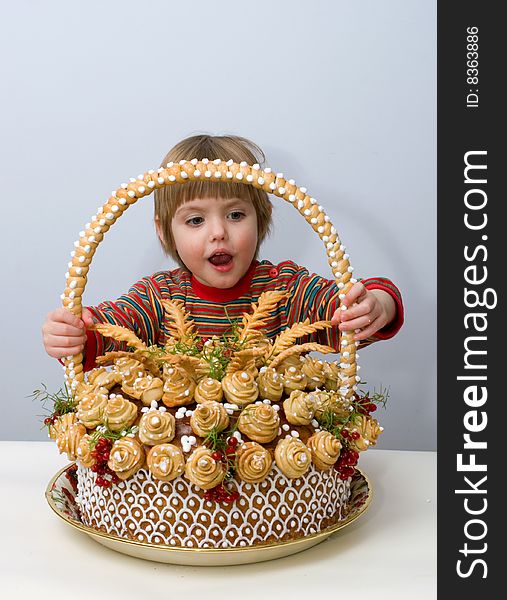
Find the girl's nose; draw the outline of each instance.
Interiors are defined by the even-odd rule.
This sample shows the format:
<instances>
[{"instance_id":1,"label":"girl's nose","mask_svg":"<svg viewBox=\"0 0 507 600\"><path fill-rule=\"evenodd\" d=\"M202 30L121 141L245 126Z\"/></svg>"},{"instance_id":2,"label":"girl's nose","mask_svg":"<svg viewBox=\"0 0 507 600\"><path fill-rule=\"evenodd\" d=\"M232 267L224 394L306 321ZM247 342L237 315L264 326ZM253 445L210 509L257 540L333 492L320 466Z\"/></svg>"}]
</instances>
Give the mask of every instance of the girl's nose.
<instances>
[{"instance_id":1,"label":"girl's nose","mask_svg":"<svg viewBox=\"0 0 507 600\"><path fill-rule=\"evenodd\" d=\"M217 240L225 239L227 234L226 233L226 228L224 224L221 220L216 220L211 223L210 230L210 242Z\"/></svg>"}]
</instances>

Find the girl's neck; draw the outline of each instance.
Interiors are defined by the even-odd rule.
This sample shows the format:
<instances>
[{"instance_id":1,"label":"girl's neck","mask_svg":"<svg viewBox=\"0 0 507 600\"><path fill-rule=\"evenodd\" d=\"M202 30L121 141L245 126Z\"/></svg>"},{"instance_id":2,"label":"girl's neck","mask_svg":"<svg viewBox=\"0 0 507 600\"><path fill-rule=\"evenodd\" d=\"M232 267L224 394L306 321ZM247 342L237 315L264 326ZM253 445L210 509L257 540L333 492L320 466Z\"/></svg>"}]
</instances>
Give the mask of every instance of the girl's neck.
<instances>
[{"instance_id":1,"label":"girl's neck","mask_svg":"<svg viewBox=\"0 0 507 600\"><path fill-rule=\"evenodd\" d=\"M250 288L251 282L257 265L259 264L257 260L254 260L245 274L233 287L224 289L208 286L198 281L192 273L191 276L191 283L193 291L198 297L205 300L209 300L217 302L222 302L234 300L246 294Z\"/></svg>"}]
</instances>

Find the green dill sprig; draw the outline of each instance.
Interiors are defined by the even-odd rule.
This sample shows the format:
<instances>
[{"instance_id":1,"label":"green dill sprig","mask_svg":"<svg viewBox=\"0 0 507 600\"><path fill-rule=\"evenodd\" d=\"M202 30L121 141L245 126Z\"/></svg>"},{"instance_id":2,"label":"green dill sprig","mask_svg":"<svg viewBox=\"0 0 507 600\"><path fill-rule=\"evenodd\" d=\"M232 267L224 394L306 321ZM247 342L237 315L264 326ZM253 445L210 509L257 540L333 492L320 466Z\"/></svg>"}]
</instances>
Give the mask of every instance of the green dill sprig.
<instances>
[{"instance_id":1,"label":"green dill sprig","mask_svg":"<svg viewBox=\"0 0 507 600\"><path fill-rule=\"evenodd\" d=\"M378 392L374 387L373 392L368 391L360 391L356 393L355 398L353 404L360 408L368 403L372 403L385 409L390 393L389 388L384 388L381 386ZM367 382L361 381L357 387L366 385Z\"/></svg>"},{"instance_id":2,"label":"green dill sprig","mask_svg":"<svg viewBox=\"0 0 507 600\"><path fill-rule=\"evenodd\" d=\"M227 438L223 436L223 432L219 432L215 427L205 436L203 444L207 447L212 451L224 451L227 445L226 439Z\"/></svg>"},{"instance_id":3,"label":"green dill sprig","mask_svg":"<svg viewBox=\"0 0 507 600\"><path fill-rule=\"evenodd\" d=\"M42 384L43 389L34 391L28 397L34 400L40 400L44 406L49 402L51 402L51 414L55 414L59 416L70 412L74 412L76 408L76 402L66 386L60 389L55 393L48 392L46 385Z\"/></svg>"},{"instance_id":4,"label":"green dill sprig","mask_svg":"<svg viewBox=\"0 0 507 600\"><path fill-rule=\"evenodd\" d=\"M227 449L229 446L227 439L232 437L237 428L237 422L227 431L218 431L215 427L205 436L203 444L213 453L218 452L221 454L221 460L225 468L225 479L229 480L233 478L235 470L235 454L232 456L227 453Z\"/></svg>"},{"instance_id":5,"label":"green dill sprig","mask_svg":"<svg viewBox=\"0 0 507 600\"><path fill-rule=\"evenodd\" d=\"M319 424L320 428L330 432L342 442L345 440L342 431L359 416L364 415L368 415L376 409L378 404L385 408L389 395L389 390L381 387L380 391L366 392L356 392L355 396L349 401L349 411L343 416L335 414L332 408L326 408L316 420ZM367 382L360 382L364 384Z\"/></svg>"},{"instance_id":6,"label":"green dill sprig","mask_svg":"<svg viewBox=\"0 0 507 600\"><path fill-rule=\"evenodd\" d=\"M341 431L353 417L356 413L352 411L345 417L341 417L335 414L331 408L324 410L320 416L315 418L319 424L320 428L330 432L331 433L340 440L342 440L342 436Z\"/></svg>"},{"instance_id":7,"label":"green dill sprig","mask_svg":"<svg viewBox=\"0 0 507 600\"><path fill-rule=\"evenodd\" d=\"M60 389L55 393L48 392L46 385L42 383L42 389L35 390L27 397L33 400L38 400L42 402L43 408L46 414L38 416L44 421L40 429L47 427L49 433L49 428L53 425L57 418L68 413L75 412L77 407L77 403L66 386Z\"/></svg>"},{"instance_id":8,"label":"green dill sprig","mask_svg":"<svg viewBox=\"0 0 507 600\"><path fill-rule=\"evenodd\" d=\"M91 449L95 448L96 444L98 443L99 439L104 438L114 443L116 441L122 438L127 436L131 437L135 435L139 430L139 426L133 426L124 430L120 431L113 431L109 429L106 425L99 425L95 430L90 436L89 443Z\"/></svg>"},{"instance_id":9,"label":"green dill sprig","mask_svg":"<svg viewBox=\"0 0 507 600\"><path fill-rule=\"evenodd\" d=\"M193 337L188 342L180 341L182 340L176 342L170 352L170 354L183 354L197 357L201 354L201 350L199 346L199 338Z\"/></svg>"}]
</instances>

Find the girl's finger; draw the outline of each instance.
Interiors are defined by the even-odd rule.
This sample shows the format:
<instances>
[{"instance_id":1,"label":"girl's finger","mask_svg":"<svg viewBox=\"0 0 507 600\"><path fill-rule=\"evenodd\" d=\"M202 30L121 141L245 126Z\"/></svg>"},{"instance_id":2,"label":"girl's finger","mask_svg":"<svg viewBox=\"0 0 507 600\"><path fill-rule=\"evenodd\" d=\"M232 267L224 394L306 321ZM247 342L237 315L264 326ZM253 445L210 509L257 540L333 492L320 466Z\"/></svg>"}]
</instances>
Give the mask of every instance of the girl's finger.
<instances>
[{"instance_id":1,"label":"girl's finger","mask_svg":"<svg viewBox=\"0 0 507 600\"><path fill-rule=\"evenodd\" d=\"M358 302L362 296L366 294L366 289L362 283L356 282L342 300L342 303L349 306L355 302Z\"/></svg>"},{"instance_id":2,"label":"girl's finger","mask_svg":"<svg viewBox=\"0 0 507 600\"><path fill-rule=\"evenodd\" d=\"M360 328L360 330L354 336L354 340L359 341L364 340L373 335L377 331L381 328L378 318L368 323L365 327Z\"/></svg>"},{"instance_id":3,"label":"girl's finger","mask_svg":"<svg viewBox=\"0 0 507 600\"><path fill-rule=\"evenodd\" d=\"M51 357L59 359L63 358L67 356L74 356L82 352L84 348L84 344L80 344L82 345L75 346L68 348L56 347L52 347L47 350L48 353Z\"/></svg>"},{"instance_id":4,"label":"girl's finger","mask_svg":"<svg viewBox=\"0 0 507 600\"><path fill-rule=\"evenodd\" d=\"M57 348L72 348L80 345L84 345L86 341L86 335L81 334L77 336L59 336L48 334L45 338L45 342L48 347Z\"/></svg>"},{"instance_id":5,"label":"girl's finger","mask_svg":"<svg viewBox=\"0 0 507 600\"><path fill-rule=\"evenodd\" d=\"M362 329L370 326L374 321L372 317L368 315L363 315L365 316L360 316L356 318L342 322L339 326L340 330L346 330L348 331L358 329Z\"/></svg>"},{"instance_id":6,"label":"girl's finger","mask_svg":"<svg viewBox=\"0 0 507 600\"><path fill-rule=\"evenodd\" d=\"M79 336L83 336L84 330L82 323L79 327L65 323L52 323L50 327L46 330L49 335L60 336L72 336L76 337Z\"/></svg>"}]
</instances>

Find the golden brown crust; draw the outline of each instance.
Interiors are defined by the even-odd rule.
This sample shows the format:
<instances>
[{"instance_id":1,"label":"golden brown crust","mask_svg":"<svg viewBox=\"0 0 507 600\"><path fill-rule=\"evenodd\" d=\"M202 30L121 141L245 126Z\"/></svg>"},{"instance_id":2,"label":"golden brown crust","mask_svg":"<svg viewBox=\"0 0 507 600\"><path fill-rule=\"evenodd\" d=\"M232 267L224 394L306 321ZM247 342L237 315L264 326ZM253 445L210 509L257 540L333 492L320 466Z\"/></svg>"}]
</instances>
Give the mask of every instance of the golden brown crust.
<instances>
[{"instance_id":1,"label":"golden brown crust","mask_svg":"<svg viewBox=\"0 0 507 600\"><path fill-rule=\"evenodd\" d=\"M171 413L156 410L145 413L141 418L139 425L139 430L138 435L141 442L149 446L153 446L166 443L172 441L175 435L175 418Z\"/></svg>"},{"instance_id":2,"label":"golden brown crust","mask_svg":"<svg viewBox=\"0 0 507 600\"><path fill-rule=\"evenodd\" d=\"M277 465L284 475L291 479L299 478L306 473L310 467L311 463L311 453L307 446L299 439L291 436L289 436L279 441L275 449L275 460Z\"/></svg>"},{"instance_id":3,"label":"golden brown crust","mask_svg":"<svg viewBox=\"0 0 507 600\"><path fill-rule=\"evenodd\" d=\"M277 412L271 405L262 403L263 404L253 404L246 407L240 414L237 422L238 430L252 440L261 443L268 443L272 441L277 437L280 424L280 419Z\"/></svg>"},{"instance_id":4,"label":"golden brown crust","mask_svg":"<svg viewBox=\"0 0 507 600\"><path fill-rule=\"evenodd\" d=\"M217 486L223 479L225 475L224 467L220 461L215 461L210 450L203 446L196 448L187 460L185 467L185 477L190 481L199 487L206 490Z\"/></svg>"},{"instance_id":5,"label":"golden brown crust","mask_svg":"<svg viewBox=\"0 0 507 600\"><path fill-rule=\"evenodd\" d=\"M282 375L277 372L273 367L265 367L260 370L257 380L259 391L260 399L268 399L273 402L279 402L283 394L283 380Z\"/></svg>"},{"instance_id":6,"label":"golden brown crust","mask_svg":"<svg viewBox=\"0 0 507 600\"><path fill-rule=\"evenodd\" d=\"M185 461L182 450L173 444L163 443L152 447L148 453L147 458L147 466L153 476L162 481L170 481L183 474L185 467Z\"/></svg>"},{"instance_id":7,"label":"golden brown crust","mask_svg":"<svg viewBox=\"0 0 507 600\"><path fill-rule=\"evenodd\" d=\"M82 424L78 423L77 418L75 413L66 413L58 418L56 422L51 429L51 437L55 440L60 453L66 453L70 461L74 461L77 457L77 450L81 439L86 433L86 429Z\"/></svg>"},{"instance_id":8,"label":"golden brown crust","mask_svg":"<svg viewBox=\"0 0 507 600\"><path fill-rule=\"evenodd\" d=\"M294 390L290 395L283 403L284 412L288 422L294 425L309 425L314 417L315 413L315 408L312 395L302 390Z\"/></svg>"},{"instance_id":9,"label":"golden brown crust","mask_svg":"<svg viewBox=\"0 0 507 600\"><path fill-rule=\"evenodd\" d=\"M238 449L236 453L236 472L239 478L250 483L258 483L266 479L270 472L272 467L272 458L270 452L260 444L252 441L242 444Z\"/></svg>"},{"instance_id":10,"label":"golden brown crust","mask_svg":"<svg viewBox=\"0 0 507 600\"><path fill-rule=\"evenodd\" d=\"M118 432L124 430L133 425L137 418L138 414L137 406L119 394L111 394L111 395L104 409L103 418L104 424L112 431Z\"/></svg>"},{"instance_id":11,"label":"golden brown crust","mask_svg":"<svg viewBox=\"0 0 507 600\"><path fill-rule=\"evenodd\" d=\"M134 437L124 437L119 440L115 441L111 449L108 465L117 475L122 480L127 479L144 466L145 458L145 453L142 445Z\"/></svg>"},{"instance_id":12,"label":"golden brown crust","mask_svg":"<svg viewBox=\"0 0 507 600\"><path fill-rule=\"evenodd\" d=\"M322 430L312 435L307 441L307 445L310 449L313 463L319 470L328 470L335 464L339 457L341 448L341 443L334 435L327 431Z\"/></svg>"},{"instance_id":13,"label":"golden brown crust","mask_svg":"<svg viewBox=\"0 0 507 600\"><path fill-rule=\"evenodd\" d=\"M176 407L191 404L194 394L196 383L185 368L178 365L171 365L167 370L167 376L164 383L162 401L168 407Z\"/></svg>"},{"instance_id":14,"label":"golden brown crust","mask_svg":"<svg viewBox=\"0 0 507 600\"><path fill-rule=\"evenodd\" d=\"M105 388L100 388L94 391L90 391L80 398L77 410L77 416L80 422L88 429L92 429L103 423L104 414L108 401L108 390Z\"/></svg>"},{"instance_id":15,"label":"golden brown crust","mask_svg":"<svg viewBox=\"0 0 507 600\"><path fill-rule=\"evenodd\" d=\"M218 402L212 401L208 401L197 405L192 414L190 420L190 424L194 433L198 436L204 437L212 431L220 432L227 428L229 424L229 418L223 405Z\"/></svg>"},{"instance_id":16,"label":"golden brown crust","mask_svg":"<svg viewBox=\"0 0 507 600\"><path fill-rule=\"evenodd\" d=\"M209 377L205 377L199 381L196 387L194 394L195 401L198 403L202 403L208 401L213 401L220 402L223 397L222 383L216 379Z\"/></svg>"},{"instance_id":17,"label":"golden brown crust","mask_svg":"<svg viewBox=\"0 0 507 600\"><path fill-rule=\"evenodd\" d=\"M235 404L240 407L244 407L256 401L259 393L257 382L250 371L243 370L228 374L223 378L222 383L224 394L228 402Z\"/></svg>"}]
</instances>

